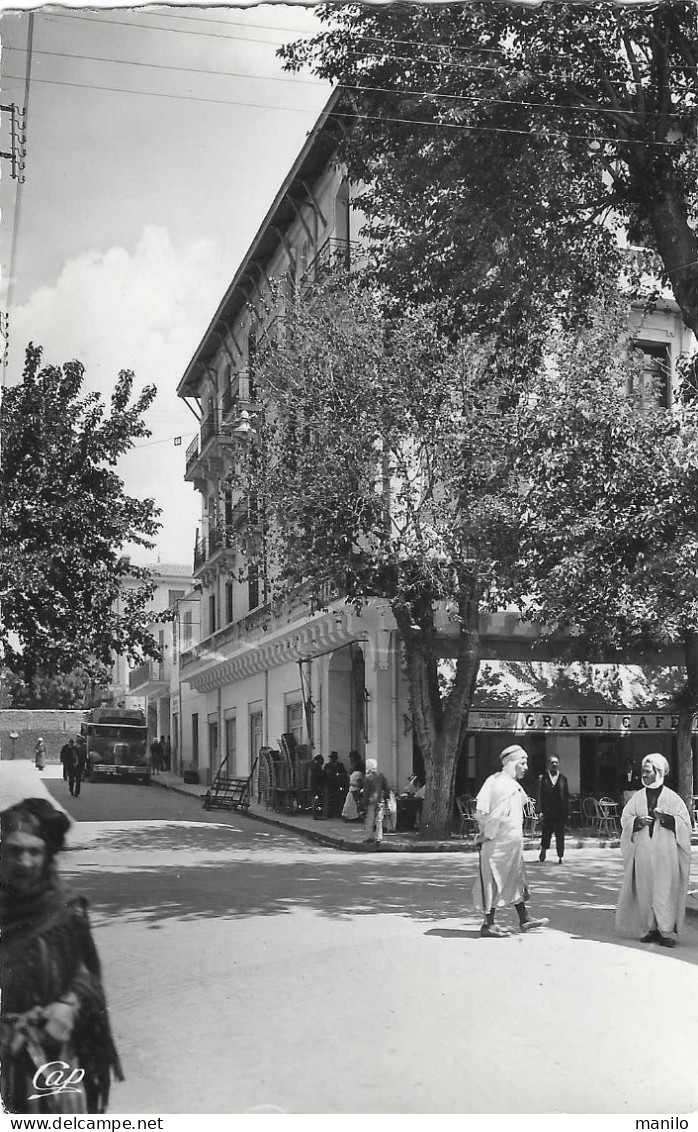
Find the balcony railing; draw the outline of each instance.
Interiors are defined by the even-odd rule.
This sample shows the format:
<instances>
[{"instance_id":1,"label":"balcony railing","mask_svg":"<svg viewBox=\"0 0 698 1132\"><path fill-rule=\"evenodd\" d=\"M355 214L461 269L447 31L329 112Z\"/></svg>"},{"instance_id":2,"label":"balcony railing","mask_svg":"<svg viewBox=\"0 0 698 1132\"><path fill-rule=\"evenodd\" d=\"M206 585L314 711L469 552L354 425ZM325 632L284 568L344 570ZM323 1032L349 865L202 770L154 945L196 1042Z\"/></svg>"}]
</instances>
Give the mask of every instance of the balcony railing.
<instances>
[{"instance_id":1,"label":"balcony railing","mask_svg":"<svg viewBox=\"0 0 698 1132\"><path fill-rule=\"evenodd\" d=\"M199 451L199 439L197 435L188 447L186 451L186 462L185 460L186 471L188 471L191 465L195 462L198 457Z\"/></svg>"},{"instance_id":2,"label":"balcony railing","mask_svg":"<svg viewBox=\"0 0 698 1132\"><path fill-rule=\"evenodd\" d=\"M150 659L140 665L129 673L129 690L134 693L139 689L144 689L149 685L155 683L165 683L169 677L168 666L164 660L160 661Z\"/></svg>"},{"instance_id":3,"label":"balcony railing","mask_svg":"<svg viewBox=\"0 0 698 1132\"><path fill-rule=\"evenodd\" d=\"M202 450L207 443L217 432L216 412L212 412L202 420L200 433Z\"/></svg>"},{"instance_id":4,"label":"balcony railing","mask_svg":"<svg viewBox=\"0 0 698 1132\"><path fill-rule=\"evenodd\" d=\"M315 256L308 264L302 276L302 283L306 285L320 280L330 272L340 270L349 271L354 266L360 246L360 242L330 237L320 248Z\"/></svg>"},{"instance_id":5,"label":"balcony railing","mask_svg":"<svg viewBox=\"0 0 698 1132\"><path fill-rule=\"evenodd\" d=\"M205 538L197 538L194 549L194 571L198 570L205 562L207 556L206 547L207 543Z\"/></svg>"}]
</instances>

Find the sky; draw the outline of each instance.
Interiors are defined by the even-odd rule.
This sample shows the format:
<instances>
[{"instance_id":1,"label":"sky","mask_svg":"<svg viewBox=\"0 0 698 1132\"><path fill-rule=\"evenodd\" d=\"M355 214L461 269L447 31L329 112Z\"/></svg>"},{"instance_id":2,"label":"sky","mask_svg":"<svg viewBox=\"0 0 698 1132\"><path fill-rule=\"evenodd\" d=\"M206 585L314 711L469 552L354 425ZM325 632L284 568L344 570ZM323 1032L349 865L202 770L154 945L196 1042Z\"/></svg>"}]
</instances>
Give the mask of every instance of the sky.
<instances>
[{"instance_id":1,"label":"sky","mask_svg":"<svg viewBox=\"0 0 698 1132\"><path fill-rule=\"evenodd\" d=\"M222 8L170 6L113 9L41 7L35 11L28 102L25 182L19 189L4 160L0 185L3 309L9 308L9 346L5 383L19 381L27 342L43 345L45 364L60 364L77 357L86 368L85 389L98 389L107 400L120 369L134 370L136 389L154 382L159 394L146 419L152 431L118 467L129 494L152 497L162 509L162 527L152 551L134 550L134 561L191 563L201 506L199 494L183 478L186 447L198 429L194 417L175 390L229 283L331 90L308 74L288 76L275 56L280 44L312 33L319 26L312 9L282 3ZM2 12L2 102L25 106L29 13ZM0 127L0 150L8 149L6 114ZM8 276L14 238L14 271Z\"/></svg>"}]
</instances>

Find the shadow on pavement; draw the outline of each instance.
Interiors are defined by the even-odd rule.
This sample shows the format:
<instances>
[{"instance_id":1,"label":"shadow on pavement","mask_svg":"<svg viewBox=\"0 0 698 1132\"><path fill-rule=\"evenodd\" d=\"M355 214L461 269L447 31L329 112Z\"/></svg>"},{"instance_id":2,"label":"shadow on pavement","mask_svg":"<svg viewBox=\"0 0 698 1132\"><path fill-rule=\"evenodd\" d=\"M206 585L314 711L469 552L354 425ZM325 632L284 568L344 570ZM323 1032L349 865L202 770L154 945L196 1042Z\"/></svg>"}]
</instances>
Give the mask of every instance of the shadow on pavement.
<instances>
[{"instance_id":1,"label":"shadow on pavement","mask_svg":"<svg viewBox=\"0 0 698 1132\"><path fill-rule=\"evenodd\" d=\"M479 935L480 918L470 903L477 865L469 855L416 856L412 854L362 857L339 854L300 843L296 838L258 836L240 846L234 829L156 824L152 829L109 829L88 847L65 854L61 870L66 880L87 897L96 920L116 918L157 928L167 921L188 921L207 918L230 919L288 914L300 909L340 920L363 915L396 915L434 924L446 920L464 920L463 929L432 927L427 934L474 938ZM695 928L689 923L682 945L671 951L615 936L613 913L622 875L619 854L600 850L590 855L570 855L563 866L527 864L531 914L549 916L551 928L576 938L654 951L668 958L698 963ZM503 927L516 927L515 910L507 908L497 916ZM93 853L104 861L89 860Z\"/></svg>"}]
</instances>

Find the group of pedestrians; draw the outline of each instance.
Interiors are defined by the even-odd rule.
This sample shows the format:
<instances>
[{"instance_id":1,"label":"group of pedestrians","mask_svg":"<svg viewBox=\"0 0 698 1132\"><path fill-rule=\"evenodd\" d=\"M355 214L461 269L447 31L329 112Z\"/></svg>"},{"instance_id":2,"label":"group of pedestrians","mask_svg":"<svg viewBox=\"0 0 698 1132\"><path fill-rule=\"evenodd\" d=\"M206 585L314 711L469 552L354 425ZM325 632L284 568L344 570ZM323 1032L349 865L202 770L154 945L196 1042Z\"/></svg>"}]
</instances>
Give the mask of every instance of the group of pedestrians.
<instances>
[{"instance_id":1,"label":"group of pedestrians","mask_svg":"<svg viewBox=\"0 0 698 1132\"><path fill-rule=\"evenodd\" d=\"M624 873L616 911L616 927L620 934L638 936L643 943L654 943L673 949L684 922L690 868L692 822L682 798L664 784L670 766L663 755L654 752L642 759L641 788L630 794L621 815L621 849ZM529 896L523 852L523 817L527 796L520 783L528 768L528 755L520 745L512 745L500 752L501 770L488 777L476 798L478 874L472 897L484 918L479 934L491 938L505 937L511 933L494 921L498 910L513 905L523 933L545 926L549 919L532 917L527 908ZM547 773L539 778L538 795L542 824L542 838L539 859L543 864L554 835L558 857L558 864L562 864L569 795L566 779L559 771L559 762L555 756L548 759Z\"/></svg>"},{"instance_id":2,"label":"group of pedestrians","mask_svg":"<svg viewBox=\"0 0 698 1132\"><path fill-rule=\"evenodd\" d=\"M172 750L170 737L162 735L158 740L157 734L150 744L150 748L151 766L153 773L159 773L165 771L169 771L171 768Z\"/></svg>"}]
</instances>

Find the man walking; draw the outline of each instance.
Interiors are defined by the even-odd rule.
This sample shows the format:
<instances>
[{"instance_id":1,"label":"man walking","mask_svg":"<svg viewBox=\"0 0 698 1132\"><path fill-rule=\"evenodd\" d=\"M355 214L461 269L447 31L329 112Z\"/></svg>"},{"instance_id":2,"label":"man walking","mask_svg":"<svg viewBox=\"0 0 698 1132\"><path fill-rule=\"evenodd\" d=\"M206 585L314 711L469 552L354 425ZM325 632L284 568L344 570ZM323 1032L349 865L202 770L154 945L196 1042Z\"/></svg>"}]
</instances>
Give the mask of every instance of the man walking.
<instances>
[{"instance_id":1,"label":"man walking","mask_svg":"<svg viewBox=\"0 0 698 1132\"><path fill-rule=\"evenodd\" d=\"M542 834L539 861L544 862L554 833L558 860L558 864L562 864L564 854L565 834L569 808L569 792L567 778L559 772L559 761L557 756L552 755L547 758L547 773L538 778L537 805L542 824Z\"/></svg>"},{"instance_id":2,"label":"man walking","mask_svg":"<svg viewBox=\"0 0 698 1132\"><path fill-rule=\"evenodd\" d=\"M75 749L75 740L71 737L66 744L63 745L60 752L60 760L63 770L63 781L69 781L70 772L73 762L73 757Z\"/></svg>"},{"instance_id":3,"label":"man walking","mask_svg":"<svg viewBox=\"0 0 698 1132\"><path fill-rule=\"evenodd\" d=\"M365 834L364 843L373 843L380 845L383 839L383 825L386 803L389 797L389 785L384 775L378 771L377 761L373 759L367 759L365 764L366 768L363 790L363 802L365 809L365 817L364 828Z\"/></svg>"},{"instance_id":4,"label":"man walking","mask_svg":"<svg viewBox=\"0 0 698 1132\"><path fill-rule=\"evenodd\" d=\"M68 782L70 794L75 797L79 796L82 781L87 764L86 746L83 741L79 746L71 739L72 748L71 759L68 769Z\"/></svg>"},{"instance_id":5,"label":"man walking","mask_svg":"<svg viewBox=\"0 0 698 1132\"><path fill-rule=\"evenodd\" d=\"M624 870L624 876L616 912L616 928L622 934L637 934L643 943L655 943L673 949L684 921L691 857L691 821L688 810L680 796L664 785L664 779L669 770L668 760L658 752L643 757L641 775L644 788L636 792L624 808L621 817L621 848Z\"/></svg>"},{"instance_id":6,"label":"man walking","mask_svg":"<svg viewBox=\"0 0 698 1132\"><path fill-rule=\"evenodd\" d=\"M544 926L549 921L545 918L536 919L529 916L525 903L529 895L525 876L523 852L523 820L526 795L519 782L526 772L528 765L528 755L520 745L513 745L502 751L500 757L502 769L487 778L476 799L476 819L478 824L479 872L473 894L476 905L482 909L485 918L479 933L486 937L504 937L511 934L494 923L497 908L513 904L517 912L520 930L524 932Z\"/></svg>"}]
</instances>

